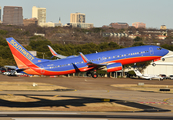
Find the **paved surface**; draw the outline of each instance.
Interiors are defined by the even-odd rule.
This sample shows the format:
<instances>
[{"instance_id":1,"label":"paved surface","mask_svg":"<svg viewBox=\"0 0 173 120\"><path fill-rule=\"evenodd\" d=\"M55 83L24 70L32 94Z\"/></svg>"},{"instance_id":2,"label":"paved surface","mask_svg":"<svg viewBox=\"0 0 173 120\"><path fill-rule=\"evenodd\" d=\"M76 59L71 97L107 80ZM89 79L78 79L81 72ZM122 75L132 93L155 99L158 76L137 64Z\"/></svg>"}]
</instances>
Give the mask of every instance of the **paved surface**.
<instances>
[{"instance_id":1,"label":"paved surface","mask_svg":"<svg viewBox=\"0 0 173 120\"><path fill-rule=\"evenodd\" d=\"M83 112L12 112L2 112L1 115L8 116L8 118L6 117L1 117L0 120L147 120L172 120L173 118L173 117L172 113L136 113L101 113L87 112L89 113Z\"/></svg>"},{"instance_id":2,"label":"paved surface","mask_svg":"<svg viewBox=\"0 0 173 120\"><path fill-rule=\"evenodd\" d=\"M83 114L88 114L84 117L89 118L97 118L102 119L100 118L112 120L113 119L120 119L125 120L130 118L131 119L160 119L169 120L173 119L173 96L172 94L168 94L149 92L131 91L113 87L109 86L112 84L136 84L140 83L157 85L164 85L166 86L173 85L173 80L166 80L162 81L154 80L151 81L138 79L126 79L120 78L122 79L100 78L95 79L91 78L71 78L65 78L61 77L57 78L48 78L50 77L42 78L17 77L12 77L4 76L0 75L0 82L2 81L15 82L21 82L48 83L52 84L66 87L77 90L78 91L48 91L44 92L24 91L0 91L0 94L5 94L28 95L58 95L63 97L67 97L71 96L73 97L80 98L80 100L78 101L70 102L64 101L60 104L66 105L70 104L75 106L79 105L83 105L86 102L96 101L99 99L109 99L114 102L120 104L134 107L144 109L145 112L141 113L136 113L138 112L132 113L105 113L103 114L106 116L100 116L104 113L80 113L77 112L77 115L82 115L80 116L71 116L72 117L82 118ZM15 117L15 113L10 113L4 114L1 112L0 114L1 118L8 119L8 117L3 117L3 115L8 115L10 119ZM18 114L15 119L17 120L21 120L22 115ZM53 101L49 100L46 105L48 106ZM64 116L58 116L56 113L54 117L63 117L64 119ZM40 116L39 112L37 117L41 117L41 114ZM169 111L168 113L162 112L164 111ZM47 115L47 117L52 117L49 115ZM82 98L83 102L80 102ZM151 113L145 113L147 112L153 112ZM70 117L70 115L65 115L69 117ZM10 117L9 115L14 115ZM159 112L160 113L155 113L155 112ZM94 116L89 116L92 115Z\"/></svg>"}]
</instances>

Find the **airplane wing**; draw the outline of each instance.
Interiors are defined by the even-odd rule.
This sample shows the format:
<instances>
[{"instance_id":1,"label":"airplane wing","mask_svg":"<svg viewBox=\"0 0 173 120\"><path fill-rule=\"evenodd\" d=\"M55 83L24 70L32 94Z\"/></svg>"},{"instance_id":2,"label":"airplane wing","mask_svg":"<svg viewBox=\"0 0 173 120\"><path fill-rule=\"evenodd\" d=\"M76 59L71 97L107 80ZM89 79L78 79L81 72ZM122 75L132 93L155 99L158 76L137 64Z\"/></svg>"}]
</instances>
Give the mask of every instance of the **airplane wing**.
<instances>
[{"instance_id":1,"label":"airplane wing","mask_svg":"<svg viewBox=\"0 0 173 120\"><path fill-rule=\"evenodd\" d=\"M61 59L66 58L68 57L66 56L64 56L56 53L50 45L48 45L49 48L53 56L55 56Z\"/></svg>"},{"instance_id":2,"label":"airplane wing","mask_svg":"<svg viewBox=\"0 0 173 120\"><path fill-rule=\"evenodd\" d=\"M173 65L173 63L171 62L155 62L153 63L150 64L154 66L157 65Z\"/></svg>"},{"instance_id":3,"label":"airplane wing","mask_svg":"<svg viewBox=\"0 0 173 120\"><path fill-rule=\"evenodd\" d=\"M164 56L161 58L166 58L173 57L173 55L168 55L170 56Z\"/></svg>"},{"instance_id":4,"label":"airplane wing","mask_svg":"<svg viewBox=\"0 0 173 120\"><path fill-rule=\"evenodd\" d=\"M86 62L88 66L91 67L97 67L98 68L103 67L109 65L107 64L97 64L89 61L83 54L84 53L79 52L85 64Z\"/></svg>"}]
</instances>

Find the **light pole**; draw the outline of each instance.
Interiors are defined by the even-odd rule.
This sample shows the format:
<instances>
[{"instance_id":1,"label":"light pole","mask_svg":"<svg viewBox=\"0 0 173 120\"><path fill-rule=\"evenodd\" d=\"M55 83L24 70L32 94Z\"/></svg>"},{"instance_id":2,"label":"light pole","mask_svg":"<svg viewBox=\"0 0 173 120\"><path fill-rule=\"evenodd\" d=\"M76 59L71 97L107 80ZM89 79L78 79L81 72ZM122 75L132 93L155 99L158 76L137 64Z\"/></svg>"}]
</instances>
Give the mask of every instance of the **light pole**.
<instances>
[{"instance_id":1,"label":"light pole","mask_svg":"<svg viewBox=\"0 0 173 120\"><path fill-rule=\"evenodd\" d=\"M43 60L44 58L44 54L46 53L42 53L43 55Z\"/></svg>"}]
</instances>

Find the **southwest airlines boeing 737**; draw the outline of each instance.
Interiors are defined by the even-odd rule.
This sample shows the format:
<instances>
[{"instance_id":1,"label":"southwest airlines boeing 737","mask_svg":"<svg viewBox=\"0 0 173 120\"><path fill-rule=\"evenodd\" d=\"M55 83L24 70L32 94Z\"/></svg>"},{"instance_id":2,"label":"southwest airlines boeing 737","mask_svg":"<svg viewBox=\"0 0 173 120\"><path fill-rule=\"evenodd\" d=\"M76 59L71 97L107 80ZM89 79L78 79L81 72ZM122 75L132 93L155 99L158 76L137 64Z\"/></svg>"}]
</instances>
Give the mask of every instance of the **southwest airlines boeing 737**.
<instances>
[{"instance_id":1,"label":"southwest airlines boeing 737","mask_svg":"<svg viewBox=\"0 0 173 120\"><path fill-rule=\"evenodd\" d=\"M74 73L79 72L86 72L95 71L92 76L96 79L97 75L96 70L103 69L101 70L105 70L108 72L112 72L122 70L122 65L135 63L140 62L160 59L162 56L166 55L169 51L158 46L154 46L150 45L134 47L120 49L102 52L95 53L84 55L81 52L79 56L70 57L62 58L64 59L54 60L40 59L35 57L16 41L14 38L10 37L11 38L6 38L8 44L11 50L13 56L16 62L19 69L23 70L25 73L33 75L62 75Z\"/></svg>"}]
</instances>

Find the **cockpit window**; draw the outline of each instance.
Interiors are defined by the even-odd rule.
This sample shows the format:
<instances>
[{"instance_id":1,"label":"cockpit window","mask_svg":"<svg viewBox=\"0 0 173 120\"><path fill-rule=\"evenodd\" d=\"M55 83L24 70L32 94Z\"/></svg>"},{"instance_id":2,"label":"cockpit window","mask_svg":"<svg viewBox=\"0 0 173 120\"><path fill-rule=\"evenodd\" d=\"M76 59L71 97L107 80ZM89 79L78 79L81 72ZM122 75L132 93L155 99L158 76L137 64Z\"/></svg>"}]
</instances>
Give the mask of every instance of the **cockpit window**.
<instances>
[{"instance_id":1,"label":"cockpit window","mask_svg":"<svg viewBox=\"0 0 173 120\"><path fill-rule=\"evenodd\" d=\"M161 50L163 48L157 48L157 50Z\"/></svg>"}]
</instances>

